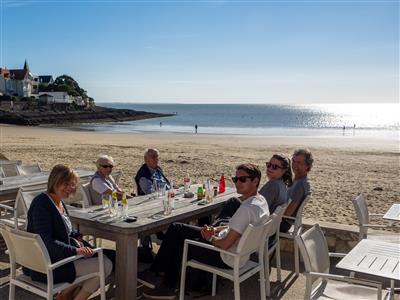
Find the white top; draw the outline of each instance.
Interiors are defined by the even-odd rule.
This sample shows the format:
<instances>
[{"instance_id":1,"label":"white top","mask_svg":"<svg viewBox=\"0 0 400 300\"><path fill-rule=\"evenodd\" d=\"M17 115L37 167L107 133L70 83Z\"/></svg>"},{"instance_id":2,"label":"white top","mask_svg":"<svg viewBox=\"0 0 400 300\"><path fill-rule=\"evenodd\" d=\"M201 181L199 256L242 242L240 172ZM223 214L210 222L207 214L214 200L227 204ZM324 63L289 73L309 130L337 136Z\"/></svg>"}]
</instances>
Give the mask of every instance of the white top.
<instances>
[{"instance_id":1,"label":"white top","mask_svg":"<svg viewBox=\"0 0 400 300\"><path fill-rule=\"evenodd\" d=\"M92 184L93 191L94 189L97 193L101 194L108 190L109 189L114 190L113 186L111 182L106 182L109 180L105 179L103 180L100 178L94 178L91 184Z\"/></svg>"},{"instance_id":2,"label":"white top","mask_svg":"<svg viewBox=\"0 0 400 300\"><path fill-rule=\"evenodd\" d=\"M255 195L257 196L252 196L244 200L236 212L232 217L229 222L228 228L222 231L218 235L219 237L223 237L227 235L230 229L232 229L242 235L248 226L249 224L256 225L266 216L270 214L267 202L263 196L259 194ZM233 257L223 253L221 253L221 257L225 264L231 267L235 266L234 265L234 259ZM250 255L244 256L240 259L239 267L243 267L248 260ZM238 239L234 244L229 250L235 252L239 241Z\"/></svg>"}]
</instances>

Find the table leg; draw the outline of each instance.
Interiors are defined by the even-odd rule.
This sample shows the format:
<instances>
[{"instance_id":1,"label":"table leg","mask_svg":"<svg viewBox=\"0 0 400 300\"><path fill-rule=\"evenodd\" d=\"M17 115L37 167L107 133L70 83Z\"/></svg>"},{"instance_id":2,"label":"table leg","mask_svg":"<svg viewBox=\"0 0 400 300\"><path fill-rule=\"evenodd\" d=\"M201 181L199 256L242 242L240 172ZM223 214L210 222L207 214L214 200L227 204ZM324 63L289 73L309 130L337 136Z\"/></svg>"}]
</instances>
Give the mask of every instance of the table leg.
<instances>
[{"instance_id":1,"label":"table leg","mask_svg":"<svg viewBox=\"0 0 400 300\"><path fill-rule=\"evenodd\" d=\"M136 299L137 271L137 246L138 234L126 235L120 234L116 239L116 286L116 299L125 300L132 299Z\"/></svg>"}]
</instances>

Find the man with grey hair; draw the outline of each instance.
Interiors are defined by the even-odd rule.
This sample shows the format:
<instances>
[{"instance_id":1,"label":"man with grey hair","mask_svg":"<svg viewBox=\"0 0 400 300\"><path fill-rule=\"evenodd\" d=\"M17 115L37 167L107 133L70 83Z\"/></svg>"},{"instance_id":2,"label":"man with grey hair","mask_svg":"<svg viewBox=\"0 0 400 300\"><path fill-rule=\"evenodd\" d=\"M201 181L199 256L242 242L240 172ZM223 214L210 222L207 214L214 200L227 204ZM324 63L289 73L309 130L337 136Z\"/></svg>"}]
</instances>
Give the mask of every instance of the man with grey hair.
<instances>
[{"instance_id":1,"label":"man with grey hair","mask_svg":"<svg viewBox=\"0 0 400 300\"><path fill-rule=\"evenodd\" d=\"M90 184L91 188L89 190L93 206L94 205L100 205L102 202L102 194L111 195L115 191L120 197L123 192L116 183L114 179L111 175L112 170L114 166L114 161L112 157L107 155L100 155L96 161L97 171L91 179Z\"/></svg>"},{"instance_id":2,"label":"man with grey hair","mask_svg":"<svg viewBox=\"0 0 400 300\"><path fill-rule=\"evenodd\" d=\"M284 215L289 216L295 216L299 207L306 197L311 191L310 184L307 177L308 173L311 169L314 161L312 153L307 149L298 149L293 152L292 158L292 168L294 175L294 180L292 185L288 189L288 195L290 203L285 211ZM286 220L281 221L280 232L287 232L290 228L292 224Z\"/></svg>"},{"instance_id":3,"label":"man with grey hair","mask_svg":"<svg viewBox=\"0 0 400 300\"><path fill-rule=\"evenodd\" d=\"M157 149L147 148L144 153L144 164L140 168L137 173L134 179L137 187L137 191L139 196L149 194L155 191L154 188L154 183L162 183L166 185L167 191L170 187L170 183L164 174L162 170L158 165L159 159L159 152Z\"/></svg>"}]
</instances>

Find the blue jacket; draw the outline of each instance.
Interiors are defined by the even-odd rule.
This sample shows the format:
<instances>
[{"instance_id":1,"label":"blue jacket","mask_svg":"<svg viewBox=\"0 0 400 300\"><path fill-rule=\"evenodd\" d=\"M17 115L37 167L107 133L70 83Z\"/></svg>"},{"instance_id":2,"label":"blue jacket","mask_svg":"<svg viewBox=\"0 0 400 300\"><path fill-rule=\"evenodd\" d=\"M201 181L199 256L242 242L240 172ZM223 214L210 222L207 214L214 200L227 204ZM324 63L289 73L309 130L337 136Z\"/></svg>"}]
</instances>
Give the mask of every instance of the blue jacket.
<instances>
[{"instance_id":1,"label":"blue jacket","mask_svg":"<svg viewBox=\"0 0 400 300\"><path fill-rule=\"evenodd\" d=\"M68 257L76 255L76 249L73 242L68 235L67 229L61 215L52 201L45 193L41 193L33 199L33 200L28 211L28 221L27 232L36 233L40 235L48 251L52 263L54 263ZM69 263L56 269L53 273L54 283L67 282L73 282L76 276L75 268L73 263ZM24 268L24 273L30 276L32 280L46 282L47 279L45 274ZM70 237L77 237L79 234L73 231ZM68 213L64 204L63 204L66 212Z\"/></svg>"},{"instance_id":2,"label":"blue jacket","mask_svg":"<svg viewBox=\"0 0 400 300\"><path fill-rule=\"evenodd\" d=\"M145 195L145 193L141 188L139 183L140 179L140 178L144 177L152 181L153 181L153 174L151 174L151 172L149 168L146 164L143 164L138 171L135 177L134 177L137 188L138 196ZM169 185L170 183L169 181L164 174L161 168L157 166L156 171L158 171L167 184Z\"/></svg>"}]
</instances>

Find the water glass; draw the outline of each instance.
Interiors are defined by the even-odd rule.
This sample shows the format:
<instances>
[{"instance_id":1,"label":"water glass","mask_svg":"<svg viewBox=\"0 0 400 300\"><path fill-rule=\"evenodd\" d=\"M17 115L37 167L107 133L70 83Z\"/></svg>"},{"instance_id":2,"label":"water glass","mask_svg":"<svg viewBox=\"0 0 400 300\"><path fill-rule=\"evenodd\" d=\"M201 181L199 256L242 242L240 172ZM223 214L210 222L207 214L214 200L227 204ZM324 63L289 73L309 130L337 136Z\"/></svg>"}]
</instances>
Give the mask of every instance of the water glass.
<instances>
[{"instance_id":1,"label":"water glass","mask_svg":"<svg viewBox=\"0 0 400 300\"><path fill-rule=\"evenodd\" d=\"M162 182L157 182L157 194L158 198L162 198L165 197L166 191L166 184Z\"/></svg>"},{"instance_id":2,"label":"water glass","mask_svg":"<svg viewBox=\"0 0 400 300\"><path fill-rule=\"evenodd\" d=\"M110 199L110 195L104 194L102 194L102 207L105 211L106 210L109 208Z\"/></svg>"},{"instance_id":3,"label":"water glass","mask_svg":"<svg viewBox=\"0 0 400 300\"><path fill-rule=\"evenodd\" d=\"M162 200L163 214L166 215L170 215L171 213L171 208L169 198L167 193L164 193L164 196L160 198L162 198Z\"/></svg>"}]
</instances>

